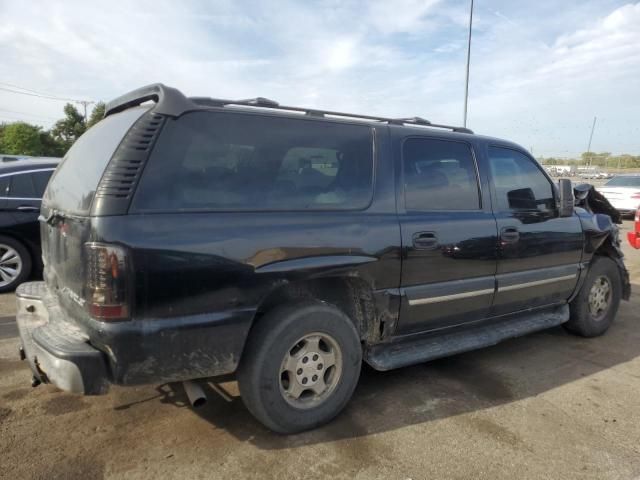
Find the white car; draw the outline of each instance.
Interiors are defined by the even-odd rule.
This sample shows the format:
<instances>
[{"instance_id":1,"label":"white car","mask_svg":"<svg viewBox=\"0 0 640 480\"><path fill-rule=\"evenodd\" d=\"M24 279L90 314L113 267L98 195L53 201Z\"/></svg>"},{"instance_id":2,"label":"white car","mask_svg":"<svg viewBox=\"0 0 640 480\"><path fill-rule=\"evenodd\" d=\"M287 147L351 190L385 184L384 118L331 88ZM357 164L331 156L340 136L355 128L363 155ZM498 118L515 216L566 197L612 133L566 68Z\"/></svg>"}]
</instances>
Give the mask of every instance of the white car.
<instances>
[{"instance_id":1,"label":"white car","mask_svg":"<svg viewBox=\"0 0 640 480\"><path fill-rule=\"evenodd\" d=\"M603 194L612 205L615 208L623 215L630 215L634 214L640 206L640 175L619 175L614 177L597 190Z\"/></svg>"}]
</instances>

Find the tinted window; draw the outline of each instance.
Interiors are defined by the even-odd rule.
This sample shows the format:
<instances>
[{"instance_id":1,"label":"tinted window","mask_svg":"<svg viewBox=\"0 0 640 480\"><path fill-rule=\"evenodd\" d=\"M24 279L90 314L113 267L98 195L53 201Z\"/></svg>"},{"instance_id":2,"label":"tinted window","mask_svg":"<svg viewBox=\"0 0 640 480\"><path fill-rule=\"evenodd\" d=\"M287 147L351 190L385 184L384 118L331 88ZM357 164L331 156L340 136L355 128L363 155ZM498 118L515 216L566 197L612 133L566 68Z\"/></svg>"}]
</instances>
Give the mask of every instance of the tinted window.
<instances>
[{"instance_id":1,"label":"tinted window","mask_svg":"<svg viewBox=\"0 0 640 480\"><path fill-rule=\"evenodd\" d=\"M462 210L479 209L480 203L475 164L470 147L464 143L441 140L416 138L410 138L404 142L403 151L403 160L406 210Z\"/></svg>"},{"instance_id":2,"label":"tinted window","mask_svg":"<svg viewBox=\"0 0 640 480\"><path fill-rule=\"evenodd\" d=\"M132 207L133 211L170 210L285 210L360 209L368 206L372 193L373 158L371 129L366 126L352 125L235 113L193 112L167 124L155 146L137 190Z\"/></svg>"},{"instance_id":3,"label":"tinted window","mask_svg":"<svg viewBox=\"0 0 640 480\"><path fill-rule=\"evenodd\" d=\"M607 182L604 186L619 187L625 187L640 188L640 176L616 176Z\"/></svg>"},{"instance_id":4,"label":"tinted window","mask_svg":"<svg viewBox=\"0 0 640 480\"><path fill-rule=\"evenodd\" d=\"M49 180L54 170L46 171L37 172L30 174L35 188L36 197L41 198L43 195Z\"/></svg>"},{"instance_id":5,"label":"tinted window","mask_svg":"<svg viewBox=\"0 0 640 480\"><path fill-rule=\"evenodd\" d=\"M44 195L44 204L70 213L81 214L88 214L99 181L108 163L120 142L129 129L138 118L147 111L148 107L138 107L129 109L117 114L111 115L92 127L78 139L67 153L52 178Z\"/></svg>"},{"instance_id":6,"label":"tinted window","mask_svg":"<svg viewBox=\"0 0 640 480\"><path fill-rule=\"evenodd\" d=\"M492 176L496 191L497 203L497 209L502 211L509 210L529 210L548 211L555 208L555 203L552 185L537 165L534 160L519 152L507 148L489 147L489 160Z\"/></svg>"},{"instance_id":7,"label":"tinted window","mask_svg":"<svg viewBox=\"0 0 640 480\"><path fill-rule=\"evenodd\" d=\"M33 183L32 178L32 174L17 174L10 177L11 181L9 193L9 197L16 198L37 198L35 189Z\"/></svg>"},{"instance_id":8,"label":"tinted window","mask_svg":"<svg viewBox=\"0 0 640 480\"><path fill-rule=\"evenodd\" d=\"M5 197L9 194L9 189L10 177L6 176L8 177L0 177L0 197Z\"/></svg>"}]
</instances>

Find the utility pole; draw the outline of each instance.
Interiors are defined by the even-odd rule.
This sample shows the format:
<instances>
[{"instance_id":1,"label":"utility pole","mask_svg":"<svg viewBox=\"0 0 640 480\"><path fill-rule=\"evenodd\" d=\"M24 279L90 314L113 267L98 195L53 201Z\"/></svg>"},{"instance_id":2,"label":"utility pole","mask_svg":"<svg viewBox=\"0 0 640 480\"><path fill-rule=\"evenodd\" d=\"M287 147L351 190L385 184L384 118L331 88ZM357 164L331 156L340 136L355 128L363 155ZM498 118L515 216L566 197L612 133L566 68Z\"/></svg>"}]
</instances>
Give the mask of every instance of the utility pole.
<instances>
[{"instance_id":1,"label":"utility pole","mask_svg":"<svg viewBox=\"0 0 640 480\"><path fill-rule=\"evenodd\" d=\"M79 100L75 102L83 106L84 110L84 120L85 126L87 123L87 106L91 104L95 104L95 102L91 101L81 100Z\"/></svg>"},{"instance_id":2,"label":"utility pole","mask_svg":"<svg viewBox=\"0 0 640 480\"><path fill-rule=\"evenodd\" d=\"M471 0L470 9L469 21L468 42L466 68L465 92L464 105L464 116L463 125L466 129L467 123L468 99L469 83L470 61L472 31L473 13L474 0Z\"/></svg>"},{"instance_id":3,"label":"utility pole","mask_svg":"<svg viewBox=\"0 0 640 480\"><path fill-rule=\"evenodd\" d=\"M594 133L597 118L598 117L594 116L592 127L589 140L587 152L588 158L588 166L591 166L592 155L591 154L591 145Z\"/></svg>"}]
</instances>

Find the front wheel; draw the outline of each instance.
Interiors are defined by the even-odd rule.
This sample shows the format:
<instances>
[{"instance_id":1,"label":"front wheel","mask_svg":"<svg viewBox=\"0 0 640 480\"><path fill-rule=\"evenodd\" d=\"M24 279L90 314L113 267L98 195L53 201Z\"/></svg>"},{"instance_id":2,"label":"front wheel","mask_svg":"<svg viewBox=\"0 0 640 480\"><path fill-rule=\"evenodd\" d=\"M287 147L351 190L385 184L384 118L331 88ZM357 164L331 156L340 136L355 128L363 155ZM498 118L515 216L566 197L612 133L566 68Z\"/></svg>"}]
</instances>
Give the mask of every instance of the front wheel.
<instances>
[{"instance_id":1,"label":"front wheel","mask_svg":"<svg viewBox=\"0 0 640 480\"><path fill-rule=\"evenodd\" d=\"M238 372L238 379L241 396L249 411L268 428L276 432L290 434L314 428L331 420L342 410L351 397L358 381L361 366L362 354L358 333L350 319L336 307L321 302L311 301L276 308L264 316L251 331Z\"/></svg>"},{"instance_id":2,"label":"front wheel","mask_svg":"<svg viewBox=\"0 0 640 480\"><path fill-rule=\"evenodd\" d=\"M611 325L617 313L622 293L622 284L618 267L614 261L607 257L598 256L593 260L586 278L579 293L570 305L570 320L564 324L565 328L572 333L585 337L592 337L599 336L605 333Z\"/></svg>"}]
</instances>

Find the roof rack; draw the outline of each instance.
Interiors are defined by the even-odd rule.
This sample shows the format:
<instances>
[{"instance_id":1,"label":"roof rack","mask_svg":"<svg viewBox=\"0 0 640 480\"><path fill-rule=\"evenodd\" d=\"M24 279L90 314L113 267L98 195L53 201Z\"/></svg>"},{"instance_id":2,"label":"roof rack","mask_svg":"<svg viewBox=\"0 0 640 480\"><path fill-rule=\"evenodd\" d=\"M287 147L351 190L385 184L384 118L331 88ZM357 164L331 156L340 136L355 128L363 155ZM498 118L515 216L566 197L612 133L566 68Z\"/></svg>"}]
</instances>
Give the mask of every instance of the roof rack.
<instances>
[{"instance_id":1,"label":"roof rack","mask_svg":"<svg viewBox=\"0 0 640 480\"><path fill-rule=\"evenodd\" d=\"M355 119L380 122L390 124L420 126L431 128L441 128L451 130L455 132L473 134L472 130L466 128L432 123L428 120L419 117L403 118L393 118L365 115L281 105L275 101L262 97L240 100L229 100L204 97L185 97L179 90L160 84L153 84L133 91L107 103L105 117L151 100L156 102L154 112L171 116L178 116L187 111L202 107L230 107L237 106L270 109L292 112L296 112L315 117Z\"/></svg>"},{"instance_id":2,"label":"roof rack","mask_svg":"<svg viewBox=\"0 0 640 480\"><path fill-rule=\"evenodd\" d=\"M303 113L307 115L312 116L369 120L398 125L409 125L448 129L455 132L473 134L473 131L467 128L433 123L420 117L402 118L390 118L333 111L281 105L277 102L263 97L241 100L228 100L205 97L188 97L192 102L201 106L221 107L234 106L245 106L280 110Z\"/></svg>"}]
</instances>

